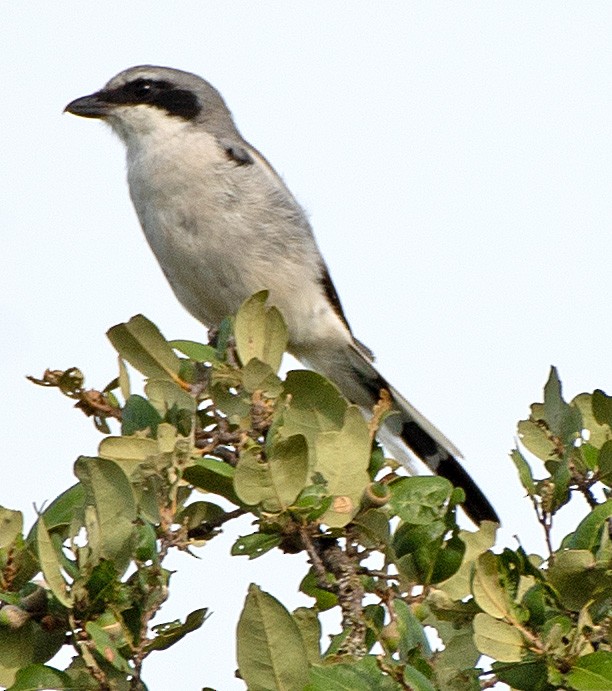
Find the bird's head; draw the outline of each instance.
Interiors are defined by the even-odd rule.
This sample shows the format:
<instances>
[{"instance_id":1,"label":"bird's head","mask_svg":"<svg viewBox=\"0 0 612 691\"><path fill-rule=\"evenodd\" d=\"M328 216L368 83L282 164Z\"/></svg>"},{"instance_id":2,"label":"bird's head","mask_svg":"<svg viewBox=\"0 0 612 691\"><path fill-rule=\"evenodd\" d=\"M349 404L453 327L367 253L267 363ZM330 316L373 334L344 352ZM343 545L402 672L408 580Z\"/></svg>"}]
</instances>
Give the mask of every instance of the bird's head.
<instances>
[{"instance_id":1,"label":"bird's head","mask_svg":"<svg viewBox=\"0 0 612 691\"><path fill-rule=\"evenodd\" d=\"M171 68L143 65L124 70L114 77L100 90L92 94L75 99L66 106L65 111L84 117L101 119L107 122L119 135L126 142L153 132L167 131L191 125L205 125L208 131L221 136L229 134L228 130L234 128L231 116L220 94L205 80L191 73Z\"/></svg>"}]
</instances>

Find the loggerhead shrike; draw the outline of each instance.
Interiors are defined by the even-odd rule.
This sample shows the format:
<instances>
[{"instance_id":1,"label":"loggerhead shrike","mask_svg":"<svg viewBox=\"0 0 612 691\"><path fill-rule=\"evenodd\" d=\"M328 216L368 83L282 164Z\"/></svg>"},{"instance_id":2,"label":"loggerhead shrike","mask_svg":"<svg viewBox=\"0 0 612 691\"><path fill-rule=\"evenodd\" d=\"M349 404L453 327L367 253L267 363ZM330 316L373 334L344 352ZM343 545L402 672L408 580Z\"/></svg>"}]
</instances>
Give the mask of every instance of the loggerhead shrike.
<instances>
[{"instance_id":1,"label":"loggerhead shrike","mask_svg":"<svg viewBox=\"0 0 612 691\"><path fill-rule=\"evenodd\" d=\"M241 137L221 96L208 82L193 74L174 69L147 65L129 68L111 79L101 91L73 100L65 110L80 116L102 119L110 125L126 146L129 189L142 229L180 303L208 328L218 326L224 317L235 312L248 296L267 288L270 302L278 307L287 322L290 352L307 366L329 378L350 401L370 411L384 389L390 393L397 415L390 416L380 432L381 441L413 473L418 471L415 455L434 472L466 491L465 511L474 521L499 520L493 507L456 458L461 456L455 446L395 390L372 366L372 353L354 338L305 214L280 177L262 155Z\"/></svg>"}]
</instances>

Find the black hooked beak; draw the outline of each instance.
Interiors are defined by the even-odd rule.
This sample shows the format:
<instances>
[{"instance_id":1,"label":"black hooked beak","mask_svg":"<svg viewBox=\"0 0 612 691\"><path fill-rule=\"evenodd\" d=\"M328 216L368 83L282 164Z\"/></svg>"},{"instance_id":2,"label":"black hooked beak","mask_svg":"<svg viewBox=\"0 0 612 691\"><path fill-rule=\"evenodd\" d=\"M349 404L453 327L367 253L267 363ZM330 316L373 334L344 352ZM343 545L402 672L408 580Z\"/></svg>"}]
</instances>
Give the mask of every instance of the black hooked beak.
<instances>
[{"instance_id":1,"label":"black hooked beak","mask_svg":"<svg viewBox=\"0 0 612 691\"><path fill-rule=\"evenodd\" d=\"M64 112L68 112L80 116L90 118L103 118L109 114L113 108L113 104L104 99L105 95L104 91L101 91L82 97L76 99L71 102L65 107Z\"/></svg>"}]
</instances>

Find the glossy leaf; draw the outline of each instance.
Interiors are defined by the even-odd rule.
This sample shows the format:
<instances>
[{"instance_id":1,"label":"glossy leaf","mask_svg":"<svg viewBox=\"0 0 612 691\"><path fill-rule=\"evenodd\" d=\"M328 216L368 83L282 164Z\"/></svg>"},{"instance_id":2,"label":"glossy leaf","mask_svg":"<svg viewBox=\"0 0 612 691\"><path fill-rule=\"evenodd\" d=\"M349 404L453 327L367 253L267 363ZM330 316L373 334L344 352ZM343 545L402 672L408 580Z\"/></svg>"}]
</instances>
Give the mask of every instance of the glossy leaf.
<instances>
[{"instance_id":1,"label":"glossy leaf","mask_svg":"<svg viewBox=\"0 0 612 691\"><path fill-rule=\"evenodd\" d=\"M75 473L85 487L90 504L94 509L101 542L100 557L115 561L120 571L128 566L130 556L130 539L132 535L137 514L137 507L131 485L125 474L115 462L108 459L80 457L75 464Z\"/></svg>"},{"instance_id":2,"label":"glossy leaf","mask_svg":"<svg viewBox=\"0 0 612 691\"><path fill-rule=\"evenodd\" d=\"M453 488L450 482L444 478L437 476L403 477L390 484L391 497L388 503L390 510L404 522L412 524L426 524L443 517L446 513L446 504L450 498Z\"/></svg>"},{"instance_id":3,"label":"glossy leaf","mask_svg":"<svg viewBox=\"0 0 612 691\"><path fill-rule=\"evenodd\" d=\"M518 472L521 483L529 496L534 496L536 492L536 489L530 466L524 457L518 449L514 449L511 453L510 456Z\"/></svg>"},{"instance_id":4,"label":"glossy leaf","mask_svg":"<svg viewBox=\"0 0 612 691\"><path fill-rule=\"evenodd\" d=\"M472 591L476 602L482 610L492 617L502 619L508 616L511 611L511 607L509 595L502 586L496 555L490 552L486 552L477 559L472 584Z\"/></svg>"},{"instance_id":5,"label":"glossy leaf","mask_svg":"<svg viewBox=\"0 0 612 691\"><path fill-rule=\"evenodd\" d=\"M263 461L259 447L251 447L242 452L235 471L234 484L236 492L241 500L248 505L262 504L266 511L279 512L291 505L306 484L308 465L308 453L304 436L296 435L284 441L280 441L274 446L271 456Z\"/></svg>"},{"instance_id":6,"label":"glossy leaf","mask_svg":"<svg viewBox=\"0 0 612 691\"><path fill-rule=\"evenodd\" d=\"M262 691L266 689L282 691L302 691L308 682L309 672L306 650L299 629L291 615L278 600L253 584L249 587L249 591L238 625L237 652L240 675L251 691Z\"/></svg>"},{"instance_id":7,"label":"glossy leaf","mask_svg":"<svg viewBox=\"0 0 612 691\"><path fill-rule=\"evenodd\" d=\"M23 528L23 516L21 512L8 509L0 506L0 549L9 547L22 532Z\"/></svg>"},{"instance_id":8,"label":"glossy leaf","mask_svg":"<svg viewBox=\"0 0 612 691\"><path fill-rule=\"evenodd\" d=\"M405 662L409 661L411 652L416 649L420 651L425 657L430 657L432 652L424 630L422 624L414 614L409 605L400 599L393 600L393 609L397 618L397 625L399 637L399 648L400 658Z\"/></svg>"},{"instance_id":9,"label":"glossy leaf","mask_svg":"<svg viewBox=\"0 0 612 691\"><path fill-rule=\"evenodd\" d=\"M271 431L272 435L277 434L283 438L289 437L295 434L302 434L307 439L309 447L314 449L315 439L320 432L338 430L342 428L348 404L334 385L319 374L304 370L289 371L284 383L285 407L277 423Z\"/></svg>"},{"instance_id":10,"label":"glossy leaf","mask_svg":"<svg viewBox=\"0 0 612 691\"><path fill-rule=\"evenodd\" d=\"M186 467L183 471L183 478L188 482L200 490L217 494L227 499L237 505L242 505L241 501L237 496L234 489L233 480L235 471L233 467L228 464L214 458L208 457L204 457L199 459L194 460L192 465Z\"/></svg>"},{"instance_id":11,"label":"glossy leaf","mask_svg":"<svg viewBox=\"0 0 612 691\"><path fill-rule=\"evenodd\" d=\"M315 610L307 607L300 607L292 612L292 616L298 628L303 641L309 664L318 664L321 658L320 647L320 642L322 633L319 619Z\"/></svg>"},{"instance_id":12,"label":"glossy leaf","mask_svg":"<svg viewBox=\"0 0 612 691\"><path fill-rule=\"evenodd\" d=\"M249 559L254 559L259 557L281 544L282 538L280 534L260 532L240 537L236 540L231 549L232 556L248 556Z\"/></svg>"},{"instance_id":13,"label":"glossy leaf","mask_svg":"<svg viewBox=\"0 0 612 691\"><path fill-rule=\"evenodd\" d=\"M197 362L213 363L217 362L217 350L212 346L188 340L172 340L168 344L176 350L178 350L189 358Z\"/></svg>"},{"instance_id":14,"label":"glossy leaf","mask_svg":"<svg viewBox=\"0 0 612 691\"><path fill-rule=\"evenodd\" d=\"M566 679L571 688L577 691L609 691L612 687L612 653L608 651L598 651L578 658L572 670L567 674Z\"/></svg>"},{"instance_id":15,"label":"glossy leaf","mask_svg":"<svg viewBox=\"0 0 612 691\"><path fill-rule=\"evenodd\" d=\"M125 323L118 324L110 329L107 333L109 339L121 356L148 378L159 379L176 379L180 368L180 361L157 327L142 315L137 315Z\"/></svg>"},{"instance_id":16,"label":"glossy leaf","mask_svg":"<svg viewBox=\"0 0 612 691\"><path fill-rule=\"evenodd\" d=\"M193 414L195 412L196 404L195 398L186 391L174 381L159 379L150 379L145 386L145 392L150 403L162 418L167 415L170 410L175 407Z\"/></svg>"},{"instance_id":17,"label":"glossy leaf","mask_svg":"<svg viewBox=\"0 0 612 691\"><path fill-rule=\"evenodd\" d=\"M462 530L458 533L466 548L462 564L458 572L439 586L448 595L456 600L461 600L471 593L471 581L474 562L484 552L493 547L498 526L496 522L484 521L476 532Z\"/></svg>"},{"instance_id":18,"label":"glossy leaf","mask_svg":"<svg viewBox=\"0 0 612 691\"><path fill-rule=\"evenodd\" d=\"M334 498L331 507L322 517L322 521L332 527L341 527L350 522L357 512L365 489L369 481L368 469L371 443L368 426L356 405L350 406L346 412L342 430L323 432L316 437L315 446L316 461L314 471L322 476L327 483L326 487L328 494Z\"/></svg>"},{"instance_id":19,"label":"glossy leaf","mask_svg":"<svg viewBox=\"0 0 612 691\"><path fill-rule=\"evenodd\" d=\"M364 691L401 691L403 687L389 676L382 672L377 665L376 656L368 655L360 660L349 664L344 663L321 666L312 666L310 673L310 682L303 691ZM411 687L418 691L432 691L433 687Z\"/></svg>"},{"instance_id":20,"label":"glossy leaf","mask_svg":"<svg viewBox=\"0 0 612 691\"><path fill-rule=\"evenodd\" d=\"M38 520L37 525L37 544L39 560L41 569L47 583L52 592L60 603L67 607L72 607L72 599L67 582L61 570L61 560L58 551L53 543L50 535L45 524L44 517L41 516Z\"/></svg>"},{"instance_id":21,"label":"glossy leaf","mask_svg":"<svg viewBox=\"0 0 612 691\"><path fill-rule=\"evenodd\" d=\"M579 524L575 532L565 538L563 542L563 547L575 550L591 550L597 545L601 538L601 531L606 528L608 519L612 516L612 499L609 500L595 507Z\"/></svg>"},{"instance_id":22,"label":"glossy leaf","mask_svg":"<svg viewBox=\"0 0 612 691\"><path fill-rule=\"evenodd\" d=\"M238 354L242 363L246 365L252 358L256 358L262 362L268 364L275 373L279 369L287 343L287 329L281 313L274 307L266 307L268 291L261 291L245 301L240 308L235 319L234 332Z\"/></svg>"},{"instance_id":23,"label":"glossy leaf","mask_svg":"<svg viewBox=\"0 0 612 691\"><path fill-rule=\"evenodd\" d=\"M6 691L32 691L48 689L73 691L74 687L73 682L67 674L61 671L45 665L39 664L31 664L17 671L14 684Z\"/></svg>"},{"instance_id":24,"label":"glossy leaf","mask_svg":"<svg viewBox=\"0 0 612 691\"><path fill-rule=\"evenodd\" d=\"M557 591L563 605L573 611L578 611L599 593L612 592L612 576L607 570L606 565L598 566L592 552L588 550L561 550L556 553L554 563L549 567L548 578Z\"/></svg>"},{"instance_id":25,"label":"glossy leaf","mask_svg":"<svg viewBox=\"0 0 612 691\"><path fill-rule=\"evenodd\" d=\"M160 414L148 400L140 395L134 394L128 398L122 411L121 431L123 436L128 436L142 430L150 430L154 436L162 419Z\"/></svg>"},{"instance_id":26,"label":"glossy leaf","mask_svg":"<svg viewBox=\"0 0 612 691\"><path fill-rule=\"evenodd\" d=\"M177 621L157 625L153 627L154 637L147 645L147 651L164 650L172 646L188 634L199 629L207 618L207 608L202 608L191 612L186 618L184 623Z\"/></svg>"},{"instance_id":27,"label":"glossy leaf","mask_svg":"<svg viewBox=\"0 0 612 691\"><path fill-rule=\"evenodd\" d=\"M509 624L484 613L478 613L474 619L474 639L479 652L501 662L517 662L521 660L524 643L522 636L518 630Z\"/></svg>"}]
</instances>

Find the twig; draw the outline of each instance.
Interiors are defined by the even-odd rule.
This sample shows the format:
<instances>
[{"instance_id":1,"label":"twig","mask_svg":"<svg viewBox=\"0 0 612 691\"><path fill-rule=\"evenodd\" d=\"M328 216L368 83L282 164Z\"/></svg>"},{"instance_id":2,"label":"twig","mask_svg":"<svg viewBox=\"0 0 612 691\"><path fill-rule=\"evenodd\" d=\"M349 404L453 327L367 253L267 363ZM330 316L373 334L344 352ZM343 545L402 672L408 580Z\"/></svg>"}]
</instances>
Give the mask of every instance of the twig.
<instances>
[{"instance_id":1,"label":"twig","mask_svg":"<svg viewBox=\"0 0 612 691\"><path fill-rule=\"evenodd\" d=\"M544 510L538 503L535 497L532 496L531 498L538 521L544 530L546 544L549 555L548 559L551 564L554 560L554 553L551 536L552 526L552 513Z\"/></svg>"},{"instance_id":2,"label":"twig","mask_svg":"<svg viewBox=\"0 0 612 691\"><path fill-rule=\"evenodd\" d=\"M356 573L386 580L395 580L399 581L401 577L397 574L390 574L384 571L378 570L369 569L365 567L361 566L356 569Z\"/></svg>"},{"instance_id":3,"label":"twig","mask_svg":"<svg viewBox=\"0 0 612 691\"><path fill-rule=\"evenodd\" d=\"M73 636L73 644L77 651L81 656L90 674L98 684L99 691L111 691L111 686L105 673L98 664L92 651L95 647L92 642L86 630L76 620L73 614L69 613L69 622Z\"/></svg>"},{"instance_id":4,"label":"twig","mask_svg":"<svg viewBox=\"0 0 612 691\"><path fill-rule=\"evenodd\" d=\"M309 557L315 573L319 587L325 590L333 590L330 585L327 579L327 573L324 565L306 525L301 525L299 528L299 532L305 549Z\"/></svg>"},{"instance_id":5,"label":"twig","mask_svg":"<svg viewBox=\"0 0 612 691\"><path fill-rule=\"evenodd\" d=\"M343 615L342 626L349 631L338 652L339 655L345 654L360 658L367 653L365 638L367 630L363 615L363 600L365 593L361 580L357 572L357 564L350 558L349 553L353 550L347 538L347 552L343 551L336 541L326 543L321 545L320 555L323 566L336 577L338 601Z\"/></svg>"}]
</instances>

